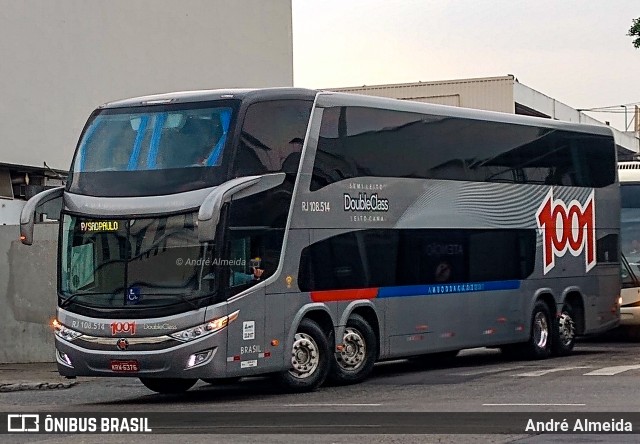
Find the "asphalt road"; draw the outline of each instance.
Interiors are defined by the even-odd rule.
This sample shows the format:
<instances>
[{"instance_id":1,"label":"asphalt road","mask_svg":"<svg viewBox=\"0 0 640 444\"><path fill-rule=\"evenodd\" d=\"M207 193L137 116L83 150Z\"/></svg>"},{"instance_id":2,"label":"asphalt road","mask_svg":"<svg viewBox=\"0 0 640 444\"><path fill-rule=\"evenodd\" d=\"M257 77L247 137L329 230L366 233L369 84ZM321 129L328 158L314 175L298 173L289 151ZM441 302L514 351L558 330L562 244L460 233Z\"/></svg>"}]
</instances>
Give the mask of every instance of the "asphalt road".
<instances>
[{"instance_id":1,"label":"asphalt road","mask_svg":"<svg viewBox=\"0 0 640 444\"><path fill-rule=\"evenodd\" d=\"M453 362L446 365L421 365L404 360L377 364L373 376L363 383L344 387L329 386L309 394L282 394L268 378L250 378L229 386L212 386L201 382L184 395L158 395L151 392L135 379L123 378L85 379L71 389L6 393L0 394L0 401L5 411L137 412L142 414L152 412L233 412L239 415L275 414L290 418L305 412L338 412L340 417L352 412L370 412L374 419L376 412L403 412L408 415L414 412L505 412L492 418L516 418L515 412L550 412L560 420L569 413L606 412L640 412L640 399L636 385L640 379L640 344L609 338L580 342L571 356L540 361L509 361L495 349L476 349L463 351ZM555 442L638 442L640 435L505 435L430 435L392 434L363 435L359 434L337 434L331 424L326 424L320 434L200 435L113 436L114 441L166 443L184 440L191 442L261 443L292 442L404 443L423 442L509 442L530 443ZM18 442L68 443L72 442L105 443L107 436L79 435L71 437L36 435L27 440L12 436Z\"/></svg>"}]
</instances>

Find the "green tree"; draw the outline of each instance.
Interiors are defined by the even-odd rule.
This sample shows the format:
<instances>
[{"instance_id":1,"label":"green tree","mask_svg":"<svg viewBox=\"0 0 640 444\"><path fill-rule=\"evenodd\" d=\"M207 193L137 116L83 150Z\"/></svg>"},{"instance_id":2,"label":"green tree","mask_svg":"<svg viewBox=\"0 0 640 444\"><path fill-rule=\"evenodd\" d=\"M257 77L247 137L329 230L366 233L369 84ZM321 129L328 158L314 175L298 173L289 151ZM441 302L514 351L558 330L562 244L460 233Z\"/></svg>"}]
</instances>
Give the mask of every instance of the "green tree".
<instances>
[{"instance_id":1,"label":"green tree","mask_svg":"<svg viewBox=\"0 0 640 444\"><path fill-rule=\"evenodd\" d=\"M632 37L636 37L633 42L634 47L636 48L640 48L640 18L637 18L632 20L632 25L627 35Z\"/></svg>"}]
</instances>

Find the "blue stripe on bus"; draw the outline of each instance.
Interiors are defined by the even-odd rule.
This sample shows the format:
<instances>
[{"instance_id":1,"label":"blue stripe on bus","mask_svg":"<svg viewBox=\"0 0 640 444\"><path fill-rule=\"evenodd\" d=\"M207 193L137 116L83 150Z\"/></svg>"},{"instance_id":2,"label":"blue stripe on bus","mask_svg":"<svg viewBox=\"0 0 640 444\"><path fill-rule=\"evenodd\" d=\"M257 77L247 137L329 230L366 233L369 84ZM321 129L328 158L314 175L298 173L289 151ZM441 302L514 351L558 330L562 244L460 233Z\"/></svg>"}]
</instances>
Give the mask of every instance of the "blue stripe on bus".
<instances>
[{"instance_id":1,"label":"blue stripe on bus","mask_svg":"<svg viewBox=\"0 0 640 444\"><path fill-rule=\"evenodd\" d=\"M231 119L231 109L225 109L220 112L219 118L221 123L223 132L219 140L211 153L207 159L205 160L204 165L209 166L218 166L220 162L220 157L221 153L226 141Z\"/></svg>"},{"instance_id":2,"label":"blue stripe on bus","mask_svg":"<svg viewBox=\"0 0 640 444\"><path fill-rule=\"evenodd\" d=\"M131 171L136 170L141 149L142 142L144 138L147 125L149 117L145 115L141 117L141 121L139 125L137 135L135 139L132 153L126 170Z\"/></svg>"},{"instance_id":3,"label":"blue stripe on bus","mask_svg":"<svg viewBox=\"0 0 640 444\"><path fill-rule=\"evenodd\" d=\"M79 150L80 155L79 164L76 172L84 172L84 169L87 152L87 145L90 140L101 122L100 118L96 118L91 124L87 130L83 138L82 144Z\"/></svg>"},{"instance_id":4,"label":"blue stripe on bus","mask_svg":"<svg viewBox=\"0 0 640 444\"><path fill-rule=\"evenodd\" d=\"M155 123L153 129L149 150L147 158L147 168L151 169L155 169L157 166L157 158L159 146L160 137L161 137L164 124L167 118L168 114L166 112L159 114L156 118Z\"/></svg>"},{"instance_id":5,"label":"blue stripe on bus","mask_svg":"<svg viewBox=\"0 0 640 444\"><path fill-rule=\"evenodd\" d=\"M401 286L395 287L383 287L379 288L377 298L383 298L428 295L434 295L452 293L462 293L488 291L494 291L520 289L520 281L516 280L510 280L508 281L476 282L428 285Z\"/></svg>"}]
</instances>

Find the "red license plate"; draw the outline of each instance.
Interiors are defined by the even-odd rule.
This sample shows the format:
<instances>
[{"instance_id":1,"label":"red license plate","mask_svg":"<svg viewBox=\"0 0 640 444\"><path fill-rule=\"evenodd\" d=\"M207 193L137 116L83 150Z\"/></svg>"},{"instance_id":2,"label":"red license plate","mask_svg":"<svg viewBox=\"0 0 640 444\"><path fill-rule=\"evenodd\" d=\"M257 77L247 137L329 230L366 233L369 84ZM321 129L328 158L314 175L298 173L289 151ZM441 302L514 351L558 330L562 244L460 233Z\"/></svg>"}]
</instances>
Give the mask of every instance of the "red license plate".
<instances>
[{"instance_id":1,"label":"red license plate","mask_svg":"<svg viewBox=\"0 0 640 444\"><path fill-rule=\"evenodd\" d=\"M139 365L138 361L134 360L111 360L111 370L115 372L139 372Z\"/></svg>"}]
</instances>

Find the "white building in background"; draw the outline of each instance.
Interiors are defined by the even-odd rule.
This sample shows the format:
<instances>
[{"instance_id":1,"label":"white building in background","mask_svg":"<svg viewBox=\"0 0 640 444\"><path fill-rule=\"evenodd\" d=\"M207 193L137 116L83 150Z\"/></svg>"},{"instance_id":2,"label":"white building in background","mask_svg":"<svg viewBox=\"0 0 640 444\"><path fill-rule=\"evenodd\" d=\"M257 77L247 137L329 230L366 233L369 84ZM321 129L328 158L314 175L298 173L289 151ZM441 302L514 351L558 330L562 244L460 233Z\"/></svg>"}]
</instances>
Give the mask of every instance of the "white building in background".
<instances>
[{"instance_id":1,"label":"white building in background","mask_svg":"<svg viewBox=\"0 0 640 444\"><path fill-rule=\"evenodd\" d=\"M520 83L512 74L507 76L401 84L394 84L354 87L330 88L329 90L432 103L446 105L542 117L572 122L600 125L606 124ZM628 159L640 152L638 134L622 132L613 128L620 159Z\"/></svg>"},{"instance_id":2,"label":"white building in background","mask_svg":"<svg viewBox=\"0 0 640 444\"><path fill-rule=\"evenodd\" d=\"M291 0L245 0L236 2L225 0L121 0L99 1L73 0L0 0L0 153L0 210L0 224L14 224L23 199L30 197L42 185L58 185L58 181L49 182L43 163L55 170L68 170L79 134L90 112L100 104L122 98L171 91L236 87L293 86ZM25 172L30 177L26 185Z\"/></svg>"},{"instance_id":3,"label":"white building in background","mask_svg":"<svg viewBox=\"0 0 640 444\"><path fill-rule=\"evenodd\" d=\"M128 97L172 91L239 87L293 86L293 65L291 0L116 0L102 1L72 0L0 0L0 168L0 305L5 308L0 313L0 362L53 361L53 338L48 323L56 311L56 253L57 223L41 223L36 226L36 243L29 249L18 242L19 214L27 199L45 188L62 184L83 125L93 109L106 102ZM41 210L40 223L56 217L56 207Z\"/></svg>"}]
</instances>

